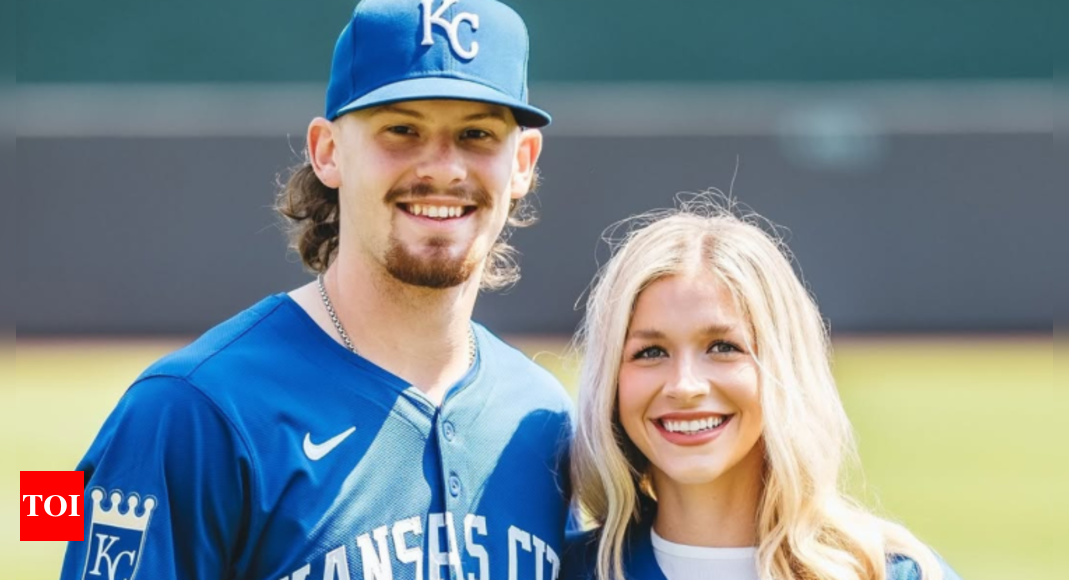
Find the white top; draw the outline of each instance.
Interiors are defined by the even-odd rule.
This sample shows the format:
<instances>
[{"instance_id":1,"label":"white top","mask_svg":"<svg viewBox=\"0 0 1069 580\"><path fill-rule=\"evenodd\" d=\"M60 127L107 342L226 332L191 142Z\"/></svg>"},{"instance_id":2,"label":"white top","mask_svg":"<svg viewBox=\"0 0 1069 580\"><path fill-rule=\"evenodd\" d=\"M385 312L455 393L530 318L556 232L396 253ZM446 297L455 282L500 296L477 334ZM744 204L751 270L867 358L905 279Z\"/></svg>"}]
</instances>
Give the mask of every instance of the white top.
<instances>
[{"instance_id":1,"label":"white top","mask_svg":"<svg viewBox=\"0 0 1069 580\"><path fill-rule=\"evenodd\" d=\"M660 537L651 527L651 539L656 561L668 580L758 580L756 565L756 547L722 548L693 546L674 543Z\"/></svg>"}]
</instances>

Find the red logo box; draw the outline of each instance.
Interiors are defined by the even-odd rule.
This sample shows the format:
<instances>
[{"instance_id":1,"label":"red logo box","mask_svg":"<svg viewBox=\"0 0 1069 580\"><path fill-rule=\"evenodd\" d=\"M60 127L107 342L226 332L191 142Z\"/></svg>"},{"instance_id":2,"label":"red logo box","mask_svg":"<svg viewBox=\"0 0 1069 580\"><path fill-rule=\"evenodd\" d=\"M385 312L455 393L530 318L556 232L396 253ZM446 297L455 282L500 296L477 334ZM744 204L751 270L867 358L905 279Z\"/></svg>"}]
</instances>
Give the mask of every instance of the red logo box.
<instances>
[{"instance_id":1,"label":"red logo box","mask_svg":"<svg viewBox=\"0 0 1069 580\"><path fill-rule=\"evenodd\" d=\"M20 541L83 541L85 505L83 471L20 471Z\"/></svg>"}]
</instances>

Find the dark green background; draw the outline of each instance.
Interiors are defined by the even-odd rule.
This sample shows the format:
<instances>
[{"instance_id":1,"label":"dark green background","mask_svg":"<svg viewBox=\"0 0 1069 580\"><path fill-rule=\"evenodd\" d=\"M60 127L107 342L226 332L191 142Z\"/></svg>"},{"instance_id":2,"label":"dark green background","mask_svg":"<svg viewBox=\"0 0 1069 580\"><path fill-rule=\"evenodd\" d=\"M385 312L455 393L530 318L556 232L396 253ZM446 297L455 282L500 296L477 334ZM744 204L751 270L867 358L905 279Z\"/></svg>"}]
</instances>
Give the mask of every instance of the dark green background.
<instances>
[{"instance_id":1,"label":"dark green background","mask_svg":"<svg viewBox=\"0 0 1069 580\"><path fill-rule=\"evenodd\" d=\"M812 80L1042 78L1052 76L1052 3L1046 0L800 0L772 2L731 0L516 0L510 3L525 17L533 37L532 78L536 81L779 81ZM355 2L348 0L22 0L17 4L17 82L319 82L327 78L331 49Z\"/></svg>"}]
</instances>

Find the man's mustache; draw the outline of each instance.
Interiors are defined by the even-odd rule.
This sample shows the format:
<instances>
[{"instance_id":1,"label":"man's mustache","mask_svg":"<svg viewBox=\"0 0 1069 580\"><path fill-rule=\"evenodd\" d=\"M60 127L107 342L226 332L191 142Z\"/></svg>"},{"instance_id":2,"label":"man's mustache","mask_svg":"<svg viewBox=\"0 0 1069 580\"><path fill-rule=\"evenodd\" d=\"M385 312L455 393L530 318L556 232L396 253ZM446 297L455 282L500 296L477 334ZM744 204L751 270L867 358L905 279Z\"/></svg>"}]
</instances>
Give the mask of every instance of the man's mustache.
<instances>
[{"instance_id":1,"label":"man's mustache","mask_svg":"<svg viewBox=\"0 0 1069 580\"><path fill-rule=\"evenodd\" d=\"M432 197L450 197L467 204L473 204L480 207L492 207L494 199L483 187L457 186L443 190L426 183L417 183L412 185L397 187L390 190L386 193L385 201L390 204L398 202L402 199L415 200Z\"/></svg>"}]
</instances>

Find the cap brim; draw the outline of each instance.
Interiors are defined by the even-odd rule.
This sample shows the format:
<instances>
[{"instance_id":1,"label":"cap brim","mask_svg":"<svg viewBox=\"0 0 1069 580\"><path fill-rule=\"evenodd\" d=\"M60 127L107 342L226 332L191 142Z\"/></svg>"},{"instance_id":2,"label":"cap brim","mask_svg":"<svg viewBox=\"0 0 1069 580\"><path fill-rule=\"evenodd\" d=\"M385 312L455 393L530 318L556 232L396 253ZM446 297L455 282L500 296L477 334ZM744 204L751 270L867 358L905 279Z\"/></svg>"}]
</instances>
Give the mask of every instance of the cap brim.
<instances>
[{"instance_id":1,"label":"cap brim","mask_svg":"<svg viewBox=\"0 0 1069 580\"><path fill-rule=\"evenodd\" d=\"M393 83L376 89L338 109L334 114L335 118L340 115L362 109L401 101L443 99L468 100L496 104L508 107L512 110L518 124L525 127L543 127L550 124L551 118L549 114L524 102L515 99L500 91L475 82L452 78L417 78Z\"/></svg>"}]
</instances>

